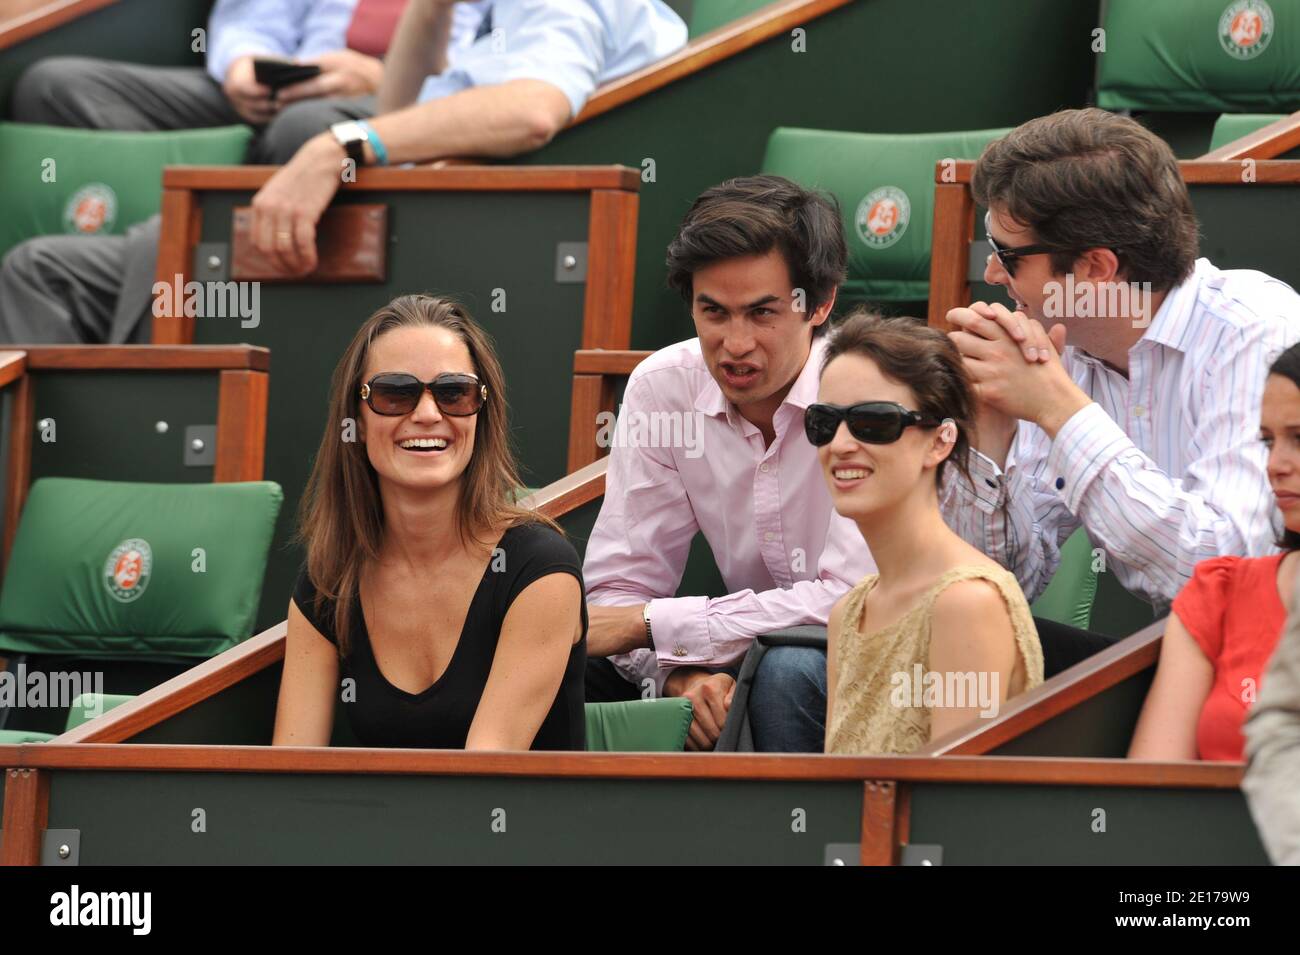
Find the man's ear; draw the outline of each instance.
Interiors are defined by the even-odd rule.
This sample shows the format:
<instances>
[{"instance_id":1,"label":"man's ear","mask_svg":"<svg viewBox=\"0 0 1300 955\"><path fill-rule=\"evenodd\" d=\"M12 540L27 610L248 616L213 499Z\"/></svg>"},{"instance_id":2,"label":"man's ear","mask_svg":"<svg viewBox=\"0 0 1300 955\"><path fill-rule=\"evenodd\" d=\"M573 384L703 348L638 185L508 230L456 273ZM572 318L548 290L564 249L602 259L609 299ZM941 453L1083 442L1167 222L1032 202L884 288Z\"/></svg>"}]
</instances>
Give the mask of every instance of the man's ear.
<instances>
[{"instance_id":1,"label":"man's ear","mask_svg":"<svg viewBox=\"0 0 1300 955\"><path fill-rule=\"evenodd\" d=\"M1120 281L1120 262L1114 251L1108 248L1096 247L1085 251L1075 260L1075 280L1094 282L1111 282Z\"/></svg>"},{"instance_id":2,"label":"man's ear","mask_svg":"<svg viewBox=\"0 0 1300 955\"><path fill-rule=\"evenodd\" d=\"M815 310L810 318L810 322L813 327L819 326L828 320L829 316L833 310L836 300L838 289L832 289L828 299Z\"/></svg>"}]
</instances>

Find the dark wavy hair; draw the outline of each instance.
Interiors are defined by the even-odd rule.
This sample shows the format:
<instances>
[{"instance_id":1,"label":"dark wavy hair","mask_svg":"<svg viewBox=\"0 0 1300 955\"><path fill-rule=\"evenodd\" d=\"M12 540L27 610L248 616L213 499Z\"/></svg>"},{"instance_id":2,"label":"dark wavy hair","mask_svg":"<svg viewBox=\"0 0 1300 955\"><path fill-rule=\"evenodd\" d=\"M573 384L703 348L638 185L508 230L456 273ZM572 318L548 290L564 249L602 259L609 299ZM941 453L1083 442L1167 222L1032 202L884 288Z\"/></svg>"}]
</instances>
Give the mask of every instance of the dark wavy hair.
<instances>
[{"instance_id":1,"label":"dark wavy hair","mask_svg":"<svg viewBox=\"0 0 1300 955\"><path fill-rule=\"evenodd\" d=\"M847 354L859 355L873 361L885 376L910 388L917 398L917 411L936 420L951 418L957 426L958 434L950 455L936 467L936 484L941 485L945 467L950 461L967 481L971 482L968 463L971 434L974 428L975 407L971 383L960 354L948 336L912 317L885 317L860 306L848 315L831 333L823 358L822 373L834 358Z\"/></svg>"},{"instance_id":2,"label":"dark wavy hair","mask_svg":"<svg viewBox=\"0 0 1300 955\"><path fill-rule=\"evenodd\" d=\"M971 182L972 194L981 205L997 204L1013 220L1034 230L1038 242L1057 250L1050 257L1052 269L1059 274L1070 272L1079 253L1098 246L1114 250L1129 281L1150 282L1154 291L1165 291L1186 279L1193 269L1199 242L1198 225L1187 188L1172 150L1166 143L1134 120L1094 108L1066 110L1028 121L989 145L976 163Z\"/></svg>"},{"instance_id":3,"label":"dark wavy hair","mask_svg":"<svg viewBox=\"0 0 1300 955\"><path fill-rule=\"evenodd\" d=\"M708 189L693 202L667 252L667 283L689 304L694 296L693 277L698 270L719 261L780 250L788 266L794 287L805 290L808 317L832 297L847 275L847 251L838 204L833 196L810 190L778 175L761 175L731 179ZM823 322L813 334L821 334L828 325Z\"/></svg>"},{"instance_id":4,"label":"dark wavy hair","mask_svg":"<svg viewBox=\"0 0 1300 955\"><path fill-rule=\"evenodd\" d=\"M1300 388L1300 343L1296 343L1284 351L1269 367L1268 374L1284 377ZM1282 533L1276 543L1281 548L1288 551L1300 549L1300 533L1284 527Z\"/></svg>"}]
</instances>

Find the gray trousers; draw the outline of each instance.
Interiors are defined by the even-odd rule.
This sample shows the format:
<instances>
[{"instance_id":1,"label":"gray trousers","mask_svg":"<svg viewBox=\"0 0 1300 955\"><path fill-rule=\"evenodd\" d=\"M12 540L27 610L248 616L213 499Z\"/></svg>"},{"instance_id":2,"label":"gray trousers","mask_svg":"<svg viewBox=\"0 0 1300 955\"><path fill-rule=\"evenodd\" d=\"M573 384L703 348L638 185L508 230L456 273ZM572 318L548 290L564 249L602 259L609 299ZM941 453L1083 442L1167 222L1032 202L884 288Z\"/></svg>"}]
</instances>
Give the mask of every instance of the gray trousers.
<instances>
[{"instance_id":1,"label":"gray trousers","mask_svg":"<svg viewBox=\"0 0 1300 955\"><path fill-rule=\"evenodd\" d=\"M151 334L151 306L161 222L156 215L120 236L45 236L29 240L11 250L0 266L0 345L148 342ZM77 57L56 57L35 63L21 78L13 96L14 118L18 121L85 128L150 131L242 123L213 79L199 68L164 68ZM307 101L286 106L250 145L249 161L273 164L288 162L304 142L339 121L374 116L374 97Z\"/></svg>"}]
</instances>

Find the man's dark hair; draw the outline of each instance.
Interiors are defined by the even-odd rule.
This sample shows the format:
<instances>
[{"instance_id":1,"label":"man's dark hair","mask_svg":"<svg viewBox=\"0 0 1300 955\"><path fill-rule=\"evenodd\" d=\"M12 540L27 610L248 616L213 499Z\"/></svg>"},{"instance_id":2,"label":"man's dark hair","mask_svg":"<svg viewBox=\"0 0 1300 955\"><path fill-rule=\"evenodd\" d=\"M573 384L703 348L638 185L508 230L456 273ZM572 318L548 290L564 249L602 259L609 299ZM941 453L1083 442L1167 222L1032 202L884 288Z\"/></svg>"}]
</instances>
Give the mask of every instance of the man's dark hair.
<instances>
[{"instance_id":1,"label":"man's dark hair","mask_svg":"<svg viewBox=\"0 0 1300 955\"><path fill-rule=\"evenodd\" d=\"M971 192L980 205L995 204L1016 222L1034 229L1038 242L1059 250L1050 257L1055 273L1068 273L1080 252L1097 247L1114 249L1128 281L1150 282L1154 291L1166 291L1190 276L1198 251L1198 226L1187 189L1170 146L1135 121L1094 108L1062 111L1026 122L987 147L974 167Z\"/></svg>"},{"instance_id":2,"label":"man's dark hair","mask_svg":"<svg viewBox=\"0 0 1300 955\"><path fill-rule=\"evenodd\" d=\"M1285 350L1270 366L1267 374L1285 377L1300 389L1300 342ZM1284 527L1280 539L1276 542L1279 547L1287 551L1300 549L1300 533ZM1281 436L1275 436L1279 441Z\"/></svg>"},{"instance_id":3,"label":"man's dark hair","mask_svg":"<svg viewBox=\"0 0 1300 955\"><path fill-rule=\"evenodd\" d=\"M810 190L780 176L764 175L730 179L705 191L695 200L667 250L668 285L679 292L689 305L693 297L693 273L713 263L737 257L764 254L778 248L787 262L794 288L803 289L808 316L831 298L846 276L847 252L838 205L833 197ZM817 331L825 331L826 322Z\"/></svg>"}]
</instances>

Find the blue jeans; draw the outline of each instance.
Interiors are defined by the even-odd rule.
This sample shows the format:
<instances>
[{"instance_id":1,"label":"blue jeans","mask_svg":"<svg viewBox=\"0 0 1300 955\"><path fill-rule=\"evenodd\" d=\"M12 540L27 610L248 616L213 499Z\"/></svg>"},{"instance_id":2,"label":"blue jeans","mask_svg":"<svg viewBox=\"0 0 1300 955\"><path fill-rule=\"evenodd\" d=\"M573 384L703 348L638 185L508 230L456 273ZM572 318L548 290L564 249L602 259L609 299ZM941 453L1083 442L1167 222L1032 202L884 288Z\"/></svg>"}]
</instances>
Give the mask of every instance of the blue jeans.
<instances>
[{"instance_id":1,"label":"blue jeans","mask_svg":"<svg viewBox=\"0 0 1300 955\"><path fill-rule=\"evenodd\" d=\"M797 646L779 646L768 649L759 663L749 695L749 720L756 752L819 753L824 751L826 708L827 664L825 651L816 648Z\"/></svg>"}]
</instances>

